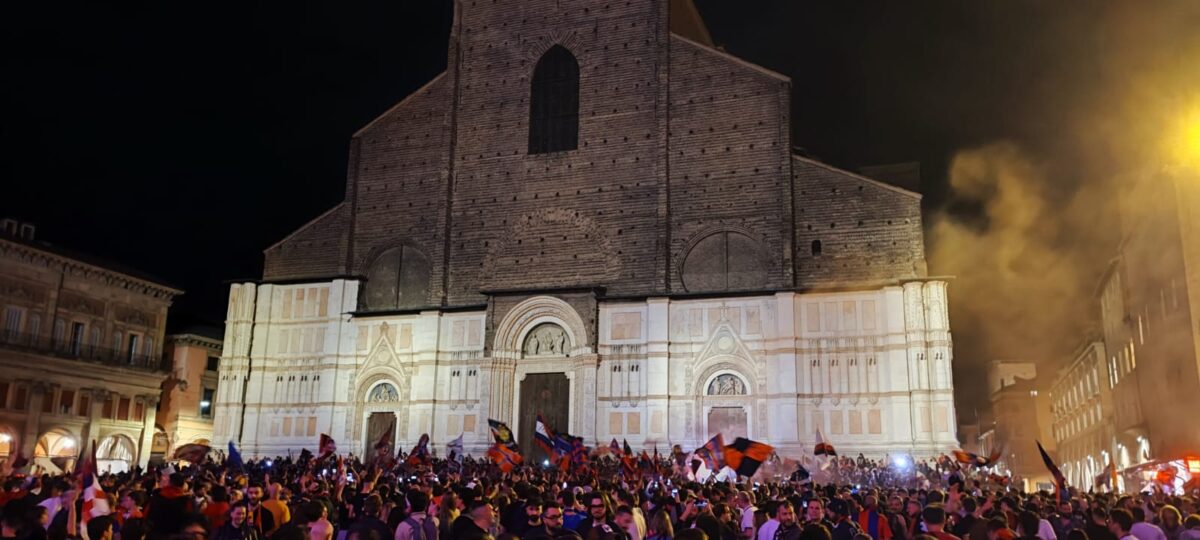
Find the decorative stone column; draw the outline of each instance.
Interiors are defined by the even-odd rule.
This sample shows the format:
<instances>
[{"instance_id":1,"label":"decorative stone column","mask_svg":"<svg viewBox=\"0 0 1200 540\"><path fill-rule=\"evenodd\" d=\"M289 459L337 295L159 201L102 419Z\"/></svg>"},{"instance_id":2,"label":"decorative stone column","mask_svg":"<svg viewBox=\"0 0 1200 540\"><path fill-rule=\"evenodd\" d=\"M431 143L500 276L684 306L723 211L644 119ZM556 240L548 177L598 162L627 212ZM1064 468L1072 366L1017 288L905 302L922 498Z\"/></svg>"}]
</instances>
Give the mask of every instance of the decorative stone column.
<instances>
[{"instance_id":1,"label":"decorative stone column","mask_svg":"<svg viewBox=\"0 0 1200 540\"><path fill-rule=\"evenodd\" d=\"M18 381L19 384L23 383L29 385L30 393L26 411L25 424L21 442L22 451L24 456L32 457L41 431L40 420L43 403L47 389L46 383L39 381Z\"/></svg>"},{"instance_id":2,"label":"decorative stone column","mask_svg":"<svg viewBox=\"0 0 1200 540\"><path fill-rule=\"evenodd\" d=\"M141 396L139 397L145 404L144 409L142 433L137 456L137 466L143 469L147 468L153 445L153 441L155 433L155 426L159 396Z\"/></svg>"},{"instance_id":3,"label":"decorative stone column","mask_svg":"<svg viewBox=\"0 0 1200 540\"><path fill-rule=\"evenodd\" d=\"M103 389L91 389L91 397L90 410L88 416L89 419L83 428L83 439L80 443L80 452L88 451L88 446L92 440L97 440L99 436L101 415L103 405L109 398L112 393Z\"/></svg>"}]
</instances>

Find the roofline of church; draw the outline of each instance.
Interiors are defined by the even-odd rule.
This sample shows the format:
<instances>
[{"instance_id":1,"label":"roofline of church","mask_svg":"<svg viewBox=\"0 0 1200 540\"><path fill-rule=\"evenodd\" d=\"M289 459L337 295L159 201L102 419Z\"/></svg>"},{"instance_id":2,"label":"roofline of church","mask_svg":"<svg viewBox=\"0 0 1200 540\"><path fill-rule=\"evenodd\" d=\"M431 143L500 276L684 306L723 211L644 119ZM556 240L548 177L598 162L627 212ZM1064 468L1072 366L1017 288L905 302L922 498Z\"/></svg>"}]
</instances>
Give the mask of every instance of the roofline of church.
<instances>
[{"instance_id":1,"label":"roofline of church","mask_svg":"<svg viewBox=\"0 0 1200 540\"><path fill-rule=\"evenodd\" d=\"M814 165L870 183L919 200L923 198L922 193L915 192L884 182L867 177L860 174L837 167L817 160L793 153L792 158Z\"/></svg>"},{"instance_id":2,"label":"roofline of church","mask_svg":"<svg viewBox=\"0 0 1200 540\"><path fill-rule=\"evenodd\" d=\"M444 70L432 79L420 87L409 94L400 101L376 117L354 133L351 138L357 138L376 124L404 105L443 78L448 72Z\"/></svg>"},{"instance_id":3,"label":"roofline of church","mask_svg":"<svg viewBox=\"0 0 1200 540\"><path fill-rule=\"evenodd\" d=\"M681 40L687 43L704 49L745 67L752 69L770 77L777 79L783 82L792 82L790 77L764 67L722 50L696 41L682 35L671 32L670 36Z\"/></svg>"},{"instance_id":4,"label":"roofline of church","mask_svg":"<svg viewBox=\"0 0 1200 540\"><path fill-rule=\"evenodd\" d=\"M275 243L263 250L263 253L268 252L286 242L290 240L295 236L317 222L323 219L338 210L346 204L345 199L331 208L296 228L294 231Z\"/></svg>"}]
</instances>

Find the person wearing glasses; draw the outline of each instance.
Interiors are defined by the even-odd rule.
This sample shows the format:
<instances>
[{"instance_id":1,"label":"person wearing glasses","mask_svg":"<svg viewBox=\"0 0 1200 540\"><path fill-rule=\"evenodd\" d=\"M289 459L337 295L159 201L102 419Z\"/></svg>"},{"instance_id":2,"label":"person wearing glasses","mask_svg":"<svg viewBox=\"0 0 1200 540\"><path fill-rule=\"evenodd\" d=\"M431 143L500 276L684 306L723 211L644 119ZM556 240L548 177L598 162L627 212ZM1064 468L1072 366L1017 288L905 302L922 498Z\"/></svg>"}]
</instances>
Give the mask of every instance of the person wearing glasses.
<instances>
[{"instance_id":1,"label":"person wearing glasses","mask_svg":"<svg viewBox=\"0 0 1200 540\"><path fill-rule=\"evenodd\" d=\"M588 517L580 523L576 531L582 538L587 538L592 529L600 529L601 537L607 538L609 534L615 540L628 540L627 534L613 521L608 512L608 507L603 496L597 492L586 495L585 500L588 512Z\"/></svg>"},{"instance_id":2,"label":"person wearing glasses","mask_svg":"<svg viewBox=\"0 0 1200 540\"><path fill-rule=\"evenodd\" d=\"M563 526L564 514L563 509L559 503L554 501L546 501L540 517L542 525L528 529L522 536L522 540L546 540L555 539L578 540L582 537L576 532Z\"/></svg>"}]
</instances>

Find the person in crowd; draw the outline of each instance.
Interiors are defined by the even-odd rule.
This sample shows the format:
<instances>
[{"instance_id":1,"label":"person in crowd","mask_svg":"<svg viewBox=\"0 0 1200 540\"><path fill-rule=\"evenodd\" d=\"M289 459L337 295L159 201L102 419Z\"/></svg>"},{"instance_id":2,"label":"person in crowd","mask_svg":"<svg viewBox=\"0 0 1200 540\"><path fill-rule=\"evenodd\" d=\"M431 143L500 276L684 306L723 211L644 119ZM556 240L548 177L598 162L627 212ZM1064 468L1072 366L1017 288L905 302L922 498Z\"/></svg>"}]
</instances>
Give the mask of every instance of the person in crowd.
<instances>
[{"instance_id":1,"label":"person in crowd","mask_svg":"<svg viewBox=\"0 0 1200 540\"><path fill-rule=\"evenodd\" d=\"M659 509L653 513L648 524L647 540L674 540L675 535L670 516L666 509Z\"/></svg>"},{"instance_id":2,"label":"person in crowd","mask_svg":"<svg viewBox=\"0 0 1200 540\"><path fill-rule=\"evenodd\" d=\"M1131 533L1134 523L1134 518L1130 511L1121 507L1119 502L1118 507L1109 513L1109 527L1113 534L1120 540L1140 540Z\"/></svg>"},{"instance_id":3,"label":"person in crowd","mask_svg":"<svg viewBox=\"0 0 1200 540\"><path fill-rule=\"evenodd\" d=\"M922 512L922 520L926 529L925 533L937 540L961 540L956 536L945 531L944 529L946 522L947 515L944 507L936 503L926 506Z\"/></svg>"},{"instance_id":4,"label":"person in crowd","mask_svg":"<svg viewBox=\"0 0 1200 540\"><path fill-rule=\"evenodd\" d=\"M213 536L213 540L260 540L262 536L261 529L252 521L249 501L244 500L233 504L230 508L226 519L222 526L217 528Z\"/></svg>"}]
</instances>

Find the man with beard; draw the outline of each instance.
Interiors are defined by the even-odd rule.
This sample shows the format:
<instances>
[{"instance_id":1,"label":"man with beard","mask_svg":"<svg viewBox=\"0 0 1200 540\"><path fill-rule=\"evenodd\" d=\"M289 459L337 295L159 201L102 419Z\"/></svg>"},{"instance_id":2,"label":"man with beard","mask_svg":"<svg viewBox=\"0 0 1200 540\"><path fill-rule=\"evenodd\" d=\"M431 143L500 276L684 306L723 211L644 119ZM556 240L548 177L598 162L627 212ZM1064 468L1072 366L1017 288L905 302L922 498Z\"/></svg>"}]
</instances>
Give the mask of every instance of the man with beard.
<instances>
[{"instance_id":1,"label":"man with beard","mask_svg":"<svg viewBox=\"0 0 1200 540\"><path fill-rule=\"evenodd\" d=\"M526 519L520 526L513 530L505 530L523 538L529 531L543 528L542 513L543 504L540 500L534 499L529 499L525 504L524 508Z\"/></svg>"},{"instance_id":2,"label":"man with beard","mask_svg":"<svg viewBox=\"0 0 1200 540\"><path fill-rule=\"evenodd\" d=\"M601 537L605 534L611 535L617 540L622 540L626 539L626 533L613 521L608 517L607 508L603 497L598 493L593 493L586 496L586 500L589 517L581 522L576 530L582 537L587 538L590 531L594 528L601 529Z\"/></svg>"},{"instance_id":3,"label":"man with beard","mask_svg":"<svg viewBox=\"0 0 1200 540\"><path fill-rule=\"evenodd\" d=\"M775 519L779 524L774 534L773 540L799 540L802 533L801 527L797 524L794 509L791 503L787 501L781 501L776 509Z\"/></svg>"},{"instance_id":4,"label":"man with beard","mask_svg":"<svg viewBox=\"0 0 1200 540\"><path fill-rule=\"evenodd\" d=\"M263 484L259 482L251 482L248 486L245 492L247 502L248 520L261 532L273 531L277 529L274 519L274 515L262 506L263 499L265 492Z\"/></svg>"},{"instance_id":5,"label":"man with beard","mask_svg":"<svg viewBox=\"0 0 1200 540\"><path fill-rule=\"evenodd\" d=\"M562 506L554 500L544 503L541 518L541 526L530 529L522 536L522 540L550 540L555 539L580 540L579 534L572 530L564 527L564 515Z\"/></svg>"}]
</instances>

